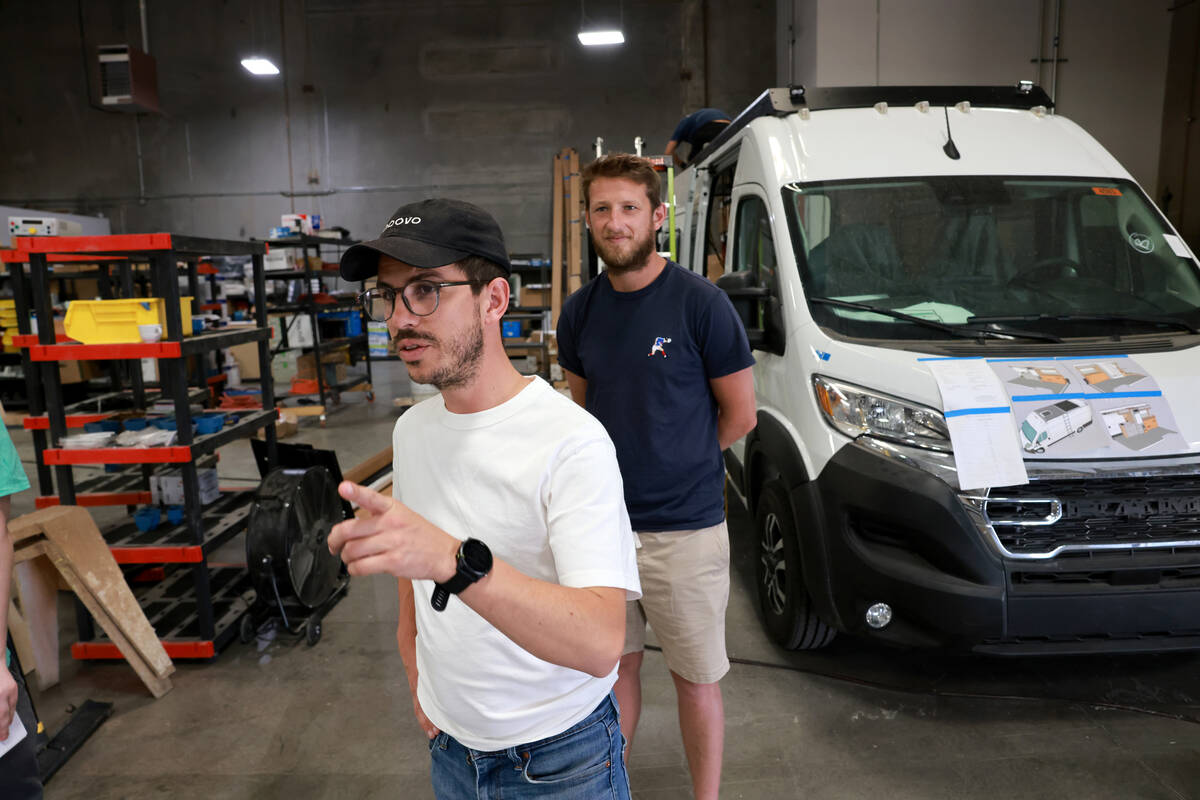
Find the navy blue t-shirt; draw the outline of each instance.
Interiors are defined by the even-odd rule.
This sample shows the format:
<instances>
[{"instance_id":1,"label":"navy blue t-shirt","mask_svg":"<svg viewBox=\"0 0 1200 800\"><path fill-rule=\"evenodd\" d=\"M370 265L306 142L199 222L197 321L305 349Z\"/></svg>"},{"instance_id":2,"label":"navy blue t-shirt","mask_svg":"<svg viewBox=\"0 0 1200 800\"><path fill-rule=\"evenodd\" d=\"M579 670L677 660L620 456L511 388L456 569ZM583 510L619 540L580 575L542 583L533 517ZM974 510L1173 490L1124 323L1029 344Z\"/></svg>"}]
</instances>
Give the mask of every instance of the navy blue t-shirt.
<instances>
[{"instance_id":1,"label":"navy blue t-shirt","mask_svg":"<svg viewBox=\"0 0 1200 800\"><path fill-rule=\"evenodd\" d=\"M615 446L624 483L625 498L634 531L696 530L718 524L724 519L723 491L724 469L717 437L718 408L708 381L745 369L754 363L744 328L727 295L703 277L669 261L660 275L649 285L635 292L617 292L605 272L567 299L556 330L561 367L587 380L585 407L605 426Z\"/></svg>"},{"instance_id":2,"label":"navy blue t-shirt","mask_svg":"<svg viewBox=\"0 0 1200 800\"><path fill-rule=\"evenodd\" d=\"M702 127L708 123L719 120L729 120L730 118L727 114L719 109L711 108L703 108L681 119L671 137L672 141L693 143L692 136Z\"/></svg>"}]
</instances>

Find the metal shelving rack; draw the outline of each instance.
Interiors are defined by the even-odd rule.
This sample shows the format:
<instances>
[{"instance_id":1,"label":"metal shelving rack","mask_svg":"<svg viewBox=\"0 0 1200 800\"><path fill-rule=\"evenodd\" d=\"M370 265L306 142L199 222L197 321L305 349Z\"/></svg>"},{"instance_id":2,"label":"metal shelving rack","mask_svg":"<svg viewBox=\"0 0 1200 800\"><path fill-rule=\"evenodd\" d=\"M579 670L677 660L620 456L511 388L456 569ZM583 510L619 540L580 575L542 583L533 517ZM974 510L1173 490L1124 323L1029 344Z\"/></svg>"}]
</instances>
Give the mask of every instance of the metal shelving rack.
<instances>
[{"instance_id":1,"label":"metal shelving rack","mask_svg":"<svg viewBox=\"0 0 1200 800\"><path fill-rule=\"evenodd\" d=\"M510 261L513 274L520 276L523 282L526 275L537 275L538 279L536 285L543 288L549 301L551 289L551 261L540 254L510 254ZM550 330L551 309L548 302L543 305L511 305L502 320L518 320L524 322L538 322L543 333ZM512 341L508 338L503 339L505 350L539 350L541 368L537 373L549 380L549 346L544 336L540 342L530 341L528 336L523 336L521 341ZM527 290L522 285L522 293Z\"/></svg>"},{"instance_id":2,"label":"metal shelving rack","mask_svg":"<svg viewBox=\"0 0 1200 800\"><path fill-rule=\"evenodd\" d=\"M270 375L269 334L265 303L256 308L257 327L184 336L180 311L179 264L184 262L193 298L203 256L251 255L256 296L264 297L263 243L204 239L163 233L85 237L16 237L16 255L6 258L16 285L18 317L30 375L30 428L34 433L40 477L53 468L58 503L88 505L125 505L144 500L154 464L179 464L184 492L184 518L180 524L140 535L127 521L103 532L117 562L126 565L162 565L155 583L133 588L171 658L212 658L234 636L253 594L245 568L209 566L206 555L245 527L253 492L228 492L206 507L201 505L197 463L233 440L265 429L269 466L276 464L275 401ZM109 255L148 263L151 293L165 302L167 324L163 342L87 345L62 340L54 334L46 263L85 253L90 260ZM126 401L143 410L152 394L136 369L134 389L88 400L69 409L63 405L57 365L62 360L135 360L157 358L160 372L159 396L173 400L178 443L166 447L69 449L47 446L46 435L57 443L69 429L103 415L106 402ZM262 407L213 434L193 436L190 405L208 386L188 387L187 359L246 342L257 342L262 380ZM90 616L77 605L80 641L71 648L76 659L120 658L116 645L96 635ZM76 486L71 466L81 464L138 465L128 470ZM30 333L30 311L35 311L40 322L36 336ZM132 295L131 275L122 274L123 287ZM45 492L48 482L43 482L42 504L55 503ZM33 307L25 300L27 279Z\"/></svg>"},{"instance_id":3,"label":"metal shelving rack","mask_svg":"<svg viewBox=\"0 0 1200 800\"><path fill-rule=\"evenodd\" d=\"M308 298L294 303L267 305L267 312L293 314L293 321L299 314L307 314L312 327L313 341L311 348L316 366L316 378L318 389L316 393L288 394L292 397L318 397L317 405L287 406L289 412L319 416L320 425L324 425L330 410L329 397L336 404L340 402L340 393L348 391L365 391L369 403L374 401L372 366L369 350L366 318L362 318L362 334L323 340L320 328L320 315L326 312L346 310L352 313L359 307L354 299L332 303L316 302L314 286L323 277L336 277L337 270L313 269L310 253L319 259L321 247L346 248L358 242L350 239L334 239L304 234L268 240L271 248L300 248L304 270L267 272L266 279L270 281L302 281ZM366 367L366 376L350 378L342 382L326 383L321 351L349 344L352 353L361 346L362 360ZM278 350L289 348L288 332L290 324L283 326Z\"/></svg>"}]
</instances>

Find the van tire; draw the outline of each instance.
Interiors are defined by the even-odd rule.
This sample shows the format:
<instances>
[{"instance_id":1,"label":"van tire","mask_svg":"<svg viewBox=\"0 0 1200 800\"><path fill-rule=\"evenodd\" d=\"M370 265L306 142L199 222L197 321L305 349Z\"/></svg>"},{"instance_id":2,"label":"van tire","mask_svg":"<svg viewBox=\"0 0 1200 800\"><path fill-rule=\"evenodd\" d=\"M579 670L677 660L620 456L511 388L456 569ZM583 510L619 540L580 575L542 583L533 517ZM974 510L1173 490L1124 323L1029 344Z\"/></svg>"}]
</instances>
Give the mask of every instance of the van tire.
<instances>
[{"instance_id":1,"label":"van tire","mask_svg":"<svg viewBox=\"0 0 1200 800\"><path fill-rule=\"evenodd\" d=\"M757 504L755 518L758 535L758 555L755 574L760 607L765 627L773 641L788 650L808 650L821 648L829 644L837 632L817 616L803 578L803 571L794 518L782 480L772 480L764 485Z\"/></svg>"}]
</instances>

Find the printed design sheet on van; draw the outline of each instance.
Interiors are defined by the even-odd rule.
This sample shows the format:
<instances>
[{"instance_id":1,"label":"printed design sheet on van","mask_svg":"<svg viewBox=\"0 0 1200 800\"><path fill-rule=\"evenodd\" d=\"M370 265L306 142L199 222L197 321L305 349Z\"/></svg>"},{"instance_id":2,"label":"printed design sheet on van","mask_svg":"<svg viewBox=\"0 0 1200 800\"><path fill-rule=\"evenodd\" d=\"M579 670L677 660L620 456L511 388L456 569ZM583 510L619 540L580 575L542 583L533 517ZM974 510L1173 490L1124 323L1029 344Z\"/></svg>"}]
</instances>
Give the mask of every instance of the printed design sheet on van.
<instances>
[{"instance_id":1,"label":"printed design sheet on van","mask_svg":"<svg viewBox=\"0 0 1200 800\"><path fill-rule=\"evenodd\" d=\"M997 486L1021 485L1029 483L1020 448L1012 446L1016 432L1013 414L1005 388L984 359L948 359L932 358L923 360L937 382L954 453L955 465L960 489L971 490Z\"/></svg>"},{"instance_id":2,"label":"printed design sheet on van","mask_svg":"<svg viewBox=\"0 0 1200 800\"><path fill-rule=\"evenodd\" d=\"M1184 451L1189 448L1177 425L1163 392L1153 377L1132 358L1121 356L1042 359L993 359L988 362L1008 391L1018 430L1018 445L1028 459L1124 458Z\"/></svg>"}]
</instances>

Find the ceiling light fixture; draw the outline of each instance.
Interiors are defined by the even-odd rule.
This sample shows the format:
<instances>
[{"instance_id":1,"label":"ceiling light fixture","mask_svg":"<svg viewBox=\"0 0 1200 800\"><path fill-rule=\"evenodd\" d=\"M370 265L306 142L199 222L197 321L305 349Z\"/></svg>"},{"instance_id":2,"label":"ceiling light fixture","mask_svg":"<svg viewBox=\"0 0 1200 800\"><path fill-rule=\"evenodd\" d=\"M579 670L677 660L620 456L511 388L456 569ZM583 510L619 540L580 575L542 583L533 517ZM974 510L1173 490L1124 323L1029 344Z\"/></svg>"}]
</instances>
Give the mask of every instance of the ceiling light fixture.
<instances>
[{"instance_id":1,"label":"ceiling light fixture","mask_svg":"<svg viewBox=\"0 0 1200 800\"><path fill-rule=\"evenodd\" d=\"M620 44L624 43L623 33L619 30L603 30L601 31L581 31L577 34L580 42L586 46L591 46Z\"/></svg>"},{"instance_id":2,"label":"ceiling light fixture","mask_svg":"<svg viewBox=\"0 0 1200 800\"><path fill-rule=\"evenodd\" d=\"M260 57L249 57L241 60L241 65L249 72L255 75L276 75L280 73L279 69L273 62L268 59Z\"/></svg>"},{"instance_id":3,"label":"ceiling light fixture","mask_svg":"<svg viewBox=\"0 0 1200 800\"><path fill-rule=\"evenodd\" d=\"M618 1L619 19L616 27L598 25L594 23L589 23L584 4L584 0L581 0L581 20L580 29L577 35L581 44L585 46L595 46L623 44L625 40L622 32L623 24L623 4Z\"/></svg>"}]
</instances>

